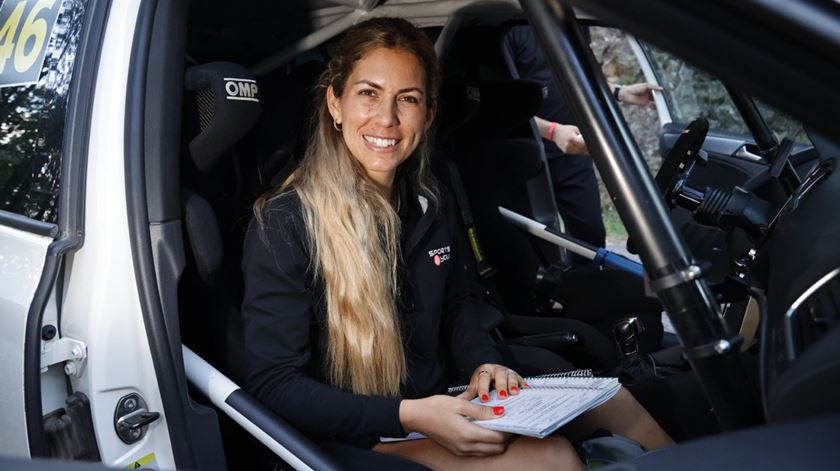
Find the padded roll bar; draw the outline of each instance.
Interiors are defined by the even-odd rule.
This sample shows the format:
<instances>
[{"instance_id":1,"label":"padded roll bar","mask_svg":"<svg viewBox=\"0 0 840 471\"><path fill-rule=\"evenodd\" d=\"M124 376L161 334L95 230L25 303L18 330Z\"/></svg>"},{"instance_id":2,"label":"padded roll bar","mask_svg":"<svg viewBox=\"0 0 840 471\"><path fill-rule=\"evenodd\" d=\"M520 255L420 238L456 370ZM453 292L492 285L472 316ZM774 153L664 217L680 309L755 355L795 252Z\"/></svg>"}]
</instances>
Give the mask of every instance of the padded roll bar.
<instances>
[{"instance_id":1,"label":"padded roll bar","mask_svg":"<svg viewBox=\"0 0 840 471\"><path fill-rule=\"evenodd\" d=\"M505 219L529 233L592 261L599 268L609 268L624 271L635 275L640 278L644 278L644 268L641 264L601 247L595 247L554 230L539 222L526 217L500 206L499 211Z\"/></svg>"},{"instance_id":2,"label":"padded roll bar","mask_svg":"<svg viewBox=\"0 0 840 471\"><path fill-rule=\"evenodd\" d=\"M288 464L298 471L327 470L341 471L340 467L310 440L278 417L253 397L187 347L182 345L186 376L190 383L210 399L212 403Z\"/></svg>"}]
</instances>

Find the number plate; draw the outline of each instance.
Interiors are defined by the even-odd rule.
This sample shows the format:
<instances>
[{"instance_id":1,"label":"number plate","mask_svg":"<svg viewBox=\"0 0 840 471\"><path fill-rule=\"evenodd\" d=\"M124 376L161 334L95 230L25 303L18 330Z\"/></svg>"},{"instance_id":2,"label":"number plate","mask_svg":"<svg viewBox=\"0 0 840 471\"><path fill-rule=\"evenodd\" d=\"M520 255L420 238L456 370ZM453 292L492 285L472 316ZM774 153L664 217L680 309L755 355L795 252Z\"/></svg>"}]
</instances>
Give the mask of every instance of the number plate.
<instances>
[{"instance_id":1,"label":"number plate","mask_svg":"<svg viewBox=\"0 0 840 471\"><path fill-rule=\"evenodd\" d=\"M0 87L17 86L32 84L38 81L45 58L47 47L56 22L61 4L61 0L5 0L0 8Z\"/></svg>"}]
</instances>

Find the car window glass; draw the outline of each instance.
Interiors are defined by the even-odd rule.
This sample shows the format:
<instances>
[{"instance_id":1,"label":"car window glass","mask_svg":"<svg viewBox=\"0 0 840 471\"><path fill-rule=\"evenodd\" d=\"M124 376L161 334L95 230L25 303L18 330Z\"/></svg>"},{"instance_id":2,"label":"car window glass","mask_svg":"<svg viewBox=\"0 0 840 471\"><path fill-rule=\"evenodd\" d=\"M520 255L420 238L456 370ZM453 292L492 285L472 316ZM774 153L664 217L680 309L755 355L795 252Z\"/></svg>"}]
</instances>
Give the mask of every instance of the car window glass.
<instances>
[{"instance_id":1,"label":"car window glass","mask_svg":"<svg viewBox=\"0 0 840 471\"><path fill-rule=\"evenodd\" d=\"M626 85L645 81L641 67L624 32L614 28L589 26L590 47L608 82L617 85ZM634 138L642 153L649 168L654 173L659 170L661 159L658 139L660 128L659 119L655 106L636 106L620 103L620 108ZM612 249L622 250L627 237L626 230L600 177L599 184L603 217L607 235L607 240Z\"/></svg>"},{"instance_id":2,"label":"car window glass","mask_svg":"<svg viewBox=\"0 0 840 471\"><path fill-rule=\"evenodd\" d=\"M709 120L711 130L735 135L749 135L749 131L723 84L709 74L689 64L669 53L646 43L640 42L660 84L664 89L664 94L673 122L687 124L701 116Z\"/></svg>"},{"instance_id":3,"label":"car window glass","mask_svg":"<svg viewBox=\"0 0 840 471\"><path fill-rule=\"evenodd\" d=\"M805 131L801 123L758 99L754 99L757 106L768 127L773 131L779 141L785 138L789 138L797 143L811 146L812 144Z\"/></svg>"},{"instance_id":4,"label":"car window glass","mask_svg":"<svg viewBox=\"0 0 840 471\"><path fill-rule=\"evenodd\" d=\"M66 108L73 68L85 11L86 0L49 1L24 0L17 2L4 2L0 8L0 104L0 209L45 222L56 223L58 218L57 209Z\"/></svg>"},{"instance_id":5,"label":"car window glass","mask_svg":"<svg viewBox=\"0 0 840 471\"><path fill-rule=\"evenodd\" d=\"M709 120L711 130L719 132L749 136L749 131L723 84L709 74L654 46L641 42L640 43L661 85L665 88L664 95L674 122L686 124L701 116ZM760 113L768 126L776 135L778 140L789 138L800 144L811 145L801 123L757 99L755 101Z\"/></svg>"},{"instance_id":6,"label":"car window glass","mask_svg":"<svg viewBox=\"0 0 840 471\"><path fill-rule=\"evenodd\" d=\"M619 85L627 85L646 81L640 65L624 32L614 28L594 26L589 28L591 40L590 46L595 57L601 66L603 74L609 83ZM649 166L654 172L659 168L660 154L658 141L659 127L658 115L654 106L637 106L620 103L620 107L626 121Z\"/></svg>"}]
</instances>

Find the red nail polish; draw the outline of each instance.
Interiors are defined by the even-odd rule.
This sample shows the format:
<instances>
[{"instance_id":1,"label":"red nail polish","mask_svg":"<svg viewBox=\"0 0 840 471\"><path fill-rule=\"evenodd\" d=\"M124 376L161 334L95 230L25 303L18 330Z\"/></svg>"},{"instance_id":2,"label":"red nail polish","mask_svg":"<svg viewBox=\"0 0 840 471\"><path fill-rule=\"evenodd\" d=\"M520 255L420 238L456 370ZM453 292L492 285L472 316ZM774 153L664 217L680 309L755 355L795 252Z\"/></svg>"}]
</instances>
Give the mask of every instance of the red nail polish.
<instances>
[{"instance_id":1,"label":"red nail polish","mask_svg":"<svg viewBox=\"0 0 840 471\"><path fill-rule=\"evenodd\" d=\"M518 392L518 388L516 386L512 386L511 385L510 390L512 393L516 393Z\"/></svg>"},{"instance_id":2,"label":"red nail polish","mask_svg":"<svg viewBox=\"0 0 840 471\"><path fill-rule=\"evenodd\" d=\"M524 383L522 384L523 388L527 388L529 387L528 383Z\"/></svg>"},{"instance_id":3,"label":"red nail polish","mask_svg":"<svg viewBox=\"0 0 840 471\"><path fill-rule=\"evenodd\" d=\"M489 396L486 394L482 394L481 396L481 400L486 402L487 401L489 400Z\"/></svg>"},{"instance_id":4,"label":"red nail polish","mask_svg":"<svg viewBox=\"0 0 840 471\"><path fill-rule=\"evenodd\" d=\"M503 414L504 412L504 407L502 406L495 406L497 407L493 407L493 413L498 416Z\"/></svg>"},{"instance_id":5,"label":"red nail polish","mask_svg":"<svg viewBox=\"0 0 840 471\"><path fill-rule=\"evenodd\" d=\"M499 397L504 398L508 397L507 396L507 392L504 390L500 390L498 393Z\"/></svg>"}]
</instances>

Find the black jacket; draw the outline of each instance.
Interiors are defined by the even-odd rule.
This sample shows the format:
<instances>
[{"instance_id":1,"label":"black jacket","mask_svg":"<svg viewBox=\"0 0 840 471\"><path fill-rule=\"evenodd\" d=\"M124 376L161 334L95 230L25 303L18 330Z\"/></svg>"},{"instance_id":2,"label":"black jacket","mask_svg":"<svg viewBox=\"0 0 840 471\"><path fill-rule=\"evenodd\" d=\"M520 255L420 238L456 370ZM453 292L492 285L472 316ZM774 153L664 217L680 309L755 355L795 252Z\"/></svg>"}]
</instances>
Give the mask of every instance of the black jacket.
<instances>
[{"instance_id":1,"label":"black jacket","mask_svg":"<svg viewBox=\"0 0 840 471\"><path fill-rule=\"evenodd\" d=\"M243 265L245 292L242 311L249 368L248 388L258 398L292 424L311 436L332 438L359 446L372 446L378 436L398 436L403 433L399 420L399 398L365 396L351 393L329 385L325 357L326 326L322 283L310 276L308 247L300 202L295 191L288 191L269 202L264 209L265 227L252 220L246 238ZM444 201L440 208L424 208L416 194L401 186L401 200L410 204L400 204L403 230L399 307L409 377L400 391L403 398L418 398L442 392L453 381L465 381L478 365L486 362L499 363L500 359L487 332L480 328L461 258L467 256L454 209Z\"/></svg>"}]
</instances>

